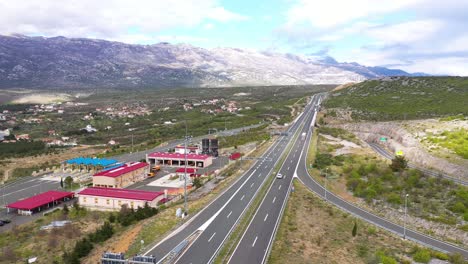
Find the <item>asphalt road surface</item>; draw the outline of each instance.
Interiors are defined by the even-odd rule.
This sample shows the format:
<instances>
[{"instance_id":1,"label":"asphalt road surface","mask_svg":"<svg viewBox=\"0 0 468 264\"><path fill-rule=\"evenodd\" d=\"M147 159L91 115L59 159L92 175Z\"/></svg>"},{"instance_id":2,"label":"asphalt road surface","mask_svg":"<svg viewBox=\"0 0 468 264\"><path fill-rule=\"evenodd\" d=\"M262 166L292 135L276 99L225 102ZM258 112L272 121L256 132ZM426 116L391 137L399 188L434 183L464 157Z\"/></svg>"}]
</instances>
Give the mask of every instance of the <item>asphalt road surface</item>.
<instances>
[{"instance_id":1,"label":"asphalt road surface","mask_svg":"<svg viewBox=\"0 0 468 264\"><path fill-rule=\"evenodd\" d=\"M297 168L300 157L307 153L306 142L305 138L299 137L295 142L280 171L284 178L276 178L248 226L230 258L228 263L266 263L268 254L274 240L275 234L281 219L282 214L288 198L294 174ZM305 123L300 133L311 134L316 115L316 109L321 100L321 96L315 96L312 101L311 112L307 113Z\"/></svg>"},{"instance_id":2,"label":"asphalt road surface","mask_svg":"<svg viewBox=\"0 0 468 264\"><path fill-rule=\"evenodd\" d=\"M3 207L8 204L24 198L30 197L36 194L50 190L56 190L60 189L60 182L45 180L38 176L34 177L31 176L22 178L14 182L8 183L0 186L0 206ZM112 158L114 158L121 162L137 161L145 158L148 153L159 151L165 151L169 148L172 148L184 142L181 140L171 141L168 145L162 147L158 147L148 150L133 153L125 154L118 156ZM217 135L227 135L239 133L244 129L247 129L259 126L259 124L249 126L225 131L220 131ZM202 137L194 139L201 139Z\"/></svg>"},{"instance_id":3,"label":"asphalt road surface","mask_svg":"<svg viewBox=\"0 0 468 264\"><path fill-rule=\"evenodd\" d=\"M271 175L276 163L294 134L289 132L289 135L281 137L262 155L262 159L257 160L252 167L248 170L229 188L201 211L198 215L194 216L191 220L176 233L145 253L145 255L154 255L160 258L167 255L170 251L192 234L198 231L202 232L189 248L179 258L175 263L207 263L213 260L223 243L253 199L253 198L265 181L267 176ZM293 133L298 129L305 119L305 115L301 115L291 126L288 131ZM310 109L310 104L305 108Z\"/></svg>"},{"instance_id":4,"label":"asphalt road surface","mask_svg":"<svg viewBox=\"0 0 468 264\"><path fill-rule=\"evenodd\" d=\"M371 223L381 227L387 230L403 237L405 230L403 226L394 223L380 217L364 210L356 206L329 192L325 192L324 188L308 174L306 158L307 149L305 149L298 166L296 173L299 179L312 191L324 198L326 194L327 201L348 212ZM418 243L444 252L455 253L460 253L466 258L468 258L468 251L456 245L439 240L410 229L406 228L406 235L405 237ZM310 141L310 134L308 139Z\"/></svg>"}]
</instances>

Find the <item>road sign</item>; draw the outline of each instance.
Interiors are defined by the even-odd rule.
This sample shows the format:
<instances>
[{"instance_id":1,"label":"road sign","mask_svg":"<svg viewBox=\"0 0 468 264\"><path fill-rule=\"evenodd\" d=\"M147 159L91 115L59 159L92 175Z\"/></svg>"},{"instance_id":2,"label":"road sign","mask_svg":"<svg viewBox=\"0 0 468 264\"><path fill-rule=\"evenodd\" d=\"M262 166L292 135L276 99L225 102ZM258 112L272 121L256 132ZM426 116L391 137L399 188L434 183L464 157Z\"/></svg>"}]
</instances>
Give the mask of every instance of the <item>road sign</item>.
<instances>
[{"instance_id":1,"label":"road sign","mask_svg":"<svg viewBox=\"0 0 468 264\"><path fill-rule=\"evenodd\" d=\"M396 154L398 156L403 156L403 151L400 150L396 151L395 155Z\"/></svg>"},{"instance_id":2,"label":"road sign","mask_svg":"<svg viewBox=\"0 0 468 264\"><path fill-rule=\"evenodd\" d=\"M385 137L380 137L380 141L382 142L386 142L387 140L387 138Z\"/></svg>"}]
</instances>

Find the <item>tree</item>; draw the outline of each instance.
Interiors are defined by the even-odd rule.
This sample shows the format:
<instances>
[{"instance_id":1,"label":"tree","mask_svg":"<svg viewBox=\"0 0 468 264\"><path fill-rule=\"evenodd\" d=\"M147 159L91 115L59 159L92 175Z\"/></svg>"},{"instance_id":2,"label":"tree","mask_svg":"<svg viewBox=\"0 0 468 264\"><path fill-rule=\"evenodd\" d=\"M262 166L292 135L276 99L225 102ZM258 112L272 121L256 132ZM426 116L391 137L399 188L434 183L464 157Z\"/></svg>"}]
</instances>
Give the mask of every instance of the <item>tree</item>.
<instances>
[{"instance_id":1,"label":"tree","mask_svg":"<svg viewBox=\"0 0 468 264\"><path fill-rule=\"evenodd\" d=\"M352 230L352 236L355 237L357 233L357 224L358 223L354 222L354 226Z\"/></svg>"},{"instance_id":2,"label":"tree","mask_svg":"<svg viewBox=\"0 0 468 264\"><path fill-rule=\"evenodd\" d=\"M397 172L402 171L407 168L407 161L404 156L395 156L394 160L393 158L390 167L393 170L391 171Z\"/></svg>"},{"instance_id":3,"label":"tree","mask_svg":"<svg viewBox=\"0 0 468 264\"><path fill-rule=\"evenodd\" d=\"M71 176L67 176L65 179L65 182L67 188L68 186L70 189L73 182L73 178Z\"/></svg>"},{"instance_id":4,"label":"tree","mask_svg":"<svg viewBox=\"0 0 468 264\"><path fill-rule=\"evenodd\" d=\"M195 186L195 188L201 188L199 187L203 186L203 184L200 178L198 177L196 177L193 181L193 186Z\"/></svg>"},{"instance_id":5,"label":"tree","mask_svg":"<svg viewBox=\"0 0 468 264\"><path fill-rule=\"evenodd\" d=\"M64 185L63 178L61 177L60 185L63 190Z\"/></svg>"}]
</instances>

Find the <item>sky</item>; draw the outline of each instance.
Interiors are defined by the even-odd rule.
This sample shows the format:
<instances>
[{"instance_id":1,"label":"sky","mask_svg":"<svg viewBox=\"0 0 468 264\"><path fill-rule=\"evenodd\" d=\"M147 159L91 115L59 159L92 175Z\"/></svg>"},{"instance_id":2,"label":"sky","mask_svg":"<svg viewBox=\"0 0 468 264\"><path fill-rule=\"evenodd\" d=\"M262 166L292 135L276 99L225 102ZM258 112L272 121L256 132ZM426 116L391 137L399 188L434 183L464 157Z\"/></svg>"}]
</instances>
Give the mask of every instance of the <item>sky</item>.
<instances>
[{"instance_id":1,"label":"sky","mask_svg":"<svg viewBox=\"0 0 468 264\"><path fill-rule=\"evenodd\" d=\"M160 42L185 43L205 48L228 47L303 55L330 56L341 62L356 62L368 66L382 66L402 69L409 72L423 72L431 74L468 76L468 0L260 0L112 0L24 0L18 1L0 0L0 34L5 35L17 34L52 37L56 36L96 38L135 44L152 44Z\"/></svg>"}]
</instances>

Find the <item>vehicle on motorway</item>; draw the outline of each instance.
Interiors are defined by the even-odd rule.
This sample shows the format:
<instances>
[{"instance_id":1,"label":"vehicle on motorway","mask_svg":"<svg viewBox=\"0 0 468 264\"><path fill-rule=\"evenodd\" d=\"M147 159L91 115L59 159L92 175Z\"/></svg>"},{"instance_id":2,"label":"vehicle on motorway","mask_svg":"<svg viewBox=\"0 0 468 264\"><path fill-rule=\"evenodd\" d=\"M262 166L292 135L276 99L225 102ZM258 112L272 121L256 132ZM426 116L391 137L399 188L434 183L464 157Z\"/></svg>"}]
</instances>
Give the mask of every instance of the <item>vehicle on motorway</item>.
<instances>
[{"instance_id":1,"label":"vehicle on motorway","mask_svg":"<svg viewBox=\"0 0 468 264\"><path fill-rule=\"evenodd\" d=\"M11 220L9 219L4 219L0 220L0 222L3 222L5 224L11 223Z\"/></svg>"},{"instance_id":2,"label":"vehicle on motorway","mask_svg":"<svg viewBox=\"0 0 468 264\"><path fill-rule=\"evenodd\" d=\"M6 224L2 221L0 221L0 226L2 226Z\"/></svg>"},{"instance_id":3,"label":"vehicle on motorway","mask_svg":"<svg viewBox=\"0 0 468 264\"><path fill-rule=\"evenodd\" d=\"M283 177L284 176L280 173L278 173L276 177L278 179L282 179Z\"/></svg>"},{"instance_id":4,"label":"vehicle on motorway","mask_svg":"<svg viewBox=\"0 0 468 264\"><path fill-rule=\"evenodd\" d=\"M301 135L302 140L305 140L306 136L306 132L303 132Z\"/></svg>"}]
</instances>

